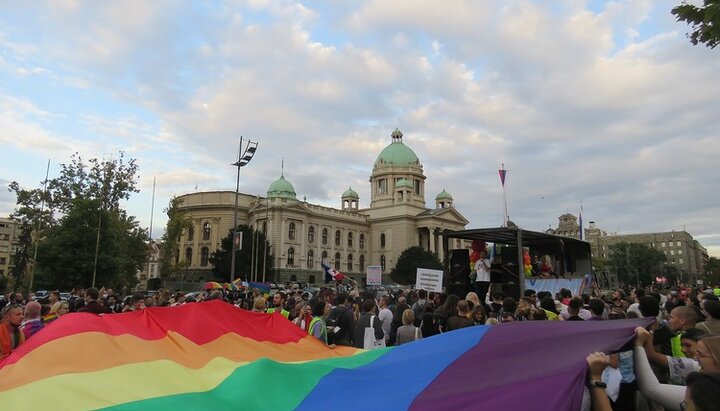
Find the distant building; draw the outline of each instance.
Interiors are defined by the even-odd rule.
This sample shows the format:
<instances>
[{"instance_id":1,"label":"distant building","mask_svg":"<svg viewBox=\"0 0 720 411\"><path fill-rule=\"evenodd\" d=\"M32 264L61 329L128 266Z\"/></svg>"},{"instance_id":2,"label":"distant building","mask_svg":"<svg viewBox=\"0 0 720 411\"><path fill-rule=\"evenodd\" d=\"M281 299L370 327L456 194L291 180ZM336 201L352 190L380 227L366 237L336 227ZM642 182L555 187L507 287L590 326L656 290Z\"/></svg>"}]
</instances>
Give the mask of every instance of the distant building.
<instances>
[{"instance_id":1,"label":"distant building","mask_svg":"<svg viewBox=\"0 0 720 411\"><path fill-rule=\"evenodd\" d=\"M266 234L272 248L274 270L265 280L320 282L324 279L321 263L325 263L360 280L364 279L367 266L381 266L385 281L400 253L410 246L420 246L437 254L442 259L444 254L441 232L446 229L462 230L468 222L454 207L452 196L443 189L435 198L434 208L426 207L425 196L425 175L420 160L413 150L402 142L403 134L397 129L391 134L391 142L377 157L370 176L371 196L368 208L360 208L360 196L351 187L340 195L340 209L312 204L298 198L293 185L283 174L269 186L266 197L239 194L237 220L239 225L246 224ZM191 221L191 227L183 233L179 244L178 263L187 262L187 279L194 281L210 280L212 276L209 258L232 229L235 193L230 190L186 194L178 197L181 202L180 208ZM243 273L243 277L262 279L264 263L260 257L251 272ZM460 240L453 240L448 248L460 248L466 245Z\"/></svg>"},{"instance_id":2,"label":"distant building","mask_svg":"<svg viewBox=\"0 0 720 411\"><path fill-rule=\"evenodd\" d=\"M17 246L17 239L20 233L18 224L15 220L8 218L0 217L0 276L9 276L11 270L14 266L14 256Z\"/></svg>"},{"instance_id":3,"label":"distant building","mask_svg":"<svg viewBox=\"0 0 720 411\"><path fill-rule=\"evenodd\" d=\"M643 244L662 252L666 255L666 266L676 268L681 279L687 282L705 278L705 270L709 256L706 249L686 231L678 231L630 234L610 234L600 229L591 221L586 229L584 228L584 240L590 243L593 258L609 258L609 246L623 242ZM579 239L579 227L577 217L571 214L563 214L559 219L559 223L556 229L550 228L545 232Z\"/></svg>"},{"instance_id":4,"label":"distant building","mask_svg":"<svg viewBox=\"0 0 720 411\"><path fill-rule=\"evenodd\" d=\"M148 289L155 289L159 287L153 287L152 284L160 278L159 269L160 249L158 244L153 240L148 241L149 256L148 260L139 271L138 269L137 274L138 283L136 287L136 291L144 291ZM148 283L152 286L148 288Z\"/></svg>"}]
</instances>

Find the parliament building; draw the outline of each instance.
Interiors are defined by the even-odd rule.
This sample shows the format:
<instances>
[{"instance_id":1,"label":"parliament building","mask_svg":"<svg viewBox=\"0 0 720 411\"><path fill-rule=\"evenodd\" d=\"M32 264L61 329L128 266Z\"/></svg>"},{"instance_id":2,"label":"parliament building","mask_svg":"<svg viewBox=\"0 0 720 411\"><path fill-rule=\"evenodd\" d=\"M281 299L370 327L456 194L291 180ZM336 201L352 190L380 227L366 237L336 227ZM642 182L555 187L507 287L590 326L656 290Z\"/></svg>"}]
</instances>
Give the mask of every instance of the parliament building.
<instances>
[{"instance_id":1,"label":"parliament building","mask_svg":"<svg viewBox=\"0 0 720 411\"><path fill-rule=\"evenodd\" d=\"M339 208L316 205L299 199L292 183L282 175L268 187L266 197L239 193L237 215L238 226L244 224L265 233L272 247L273 271L266 274L265 281L293 281L320 283L324 279L321 261L360 281L364 280L367 266L382 266L383 282L390 282L389 275L401 252L412 246L420 246L437 254L442 261L444 254L441 232L446 229L463 230L469 221L455 209L452 196L444 190L437 194L431 207L426 206L425 173L420 160L414 151L403 143L403 135L397 128L391 135L391 142L379 154L373 166L369 181L371 185L371 196L368 207L360 208L361 200L357 192L349 188L339 196ZM235 199L235 191L208 191L182 195L180 208L192 224L180 239L179 260L186 262L187 268L185 281L211 280L213 276L209 258L232 229ZM263 260L259 258L251 273L245 273L243 277L262 281ZM461 248L460 239L449 242L451 248Z\"/></svg>"}]
</instances>

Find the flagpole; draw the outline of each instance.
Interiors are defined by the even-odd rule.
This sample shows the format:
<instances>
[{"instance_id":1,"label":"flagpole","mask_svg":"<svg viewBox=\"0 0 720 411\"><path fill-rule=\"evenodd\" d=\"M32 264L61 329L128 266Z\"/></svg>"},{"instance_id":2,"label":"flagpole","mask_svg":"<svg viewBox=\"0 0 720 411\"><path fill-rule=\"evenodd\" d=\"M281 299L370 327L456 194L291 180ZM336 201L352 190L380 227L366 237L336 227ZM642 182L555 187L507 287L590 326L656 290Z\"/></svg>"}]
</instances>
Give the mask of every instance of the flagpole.
<instances>
[{"instance_id":1,"label":"flagpole","mask_svg":"<svg viewBox=\"0 0 720 411\"><path fill-rule=\"evenodd\" d=\"M40 231L42 227L42 215L44 212L45 198L47 194L47 182L49 177L49 173L50 163L51 159L49 157L46 170L46 175L45 179L43 183L43 197L41 203L41 210L38 223L38 227L37 231L35 235L38 236ZM30 274L29 287L29 291L32 291L33 286L34 274L36 265L37 253L38 255L39 237L35 242L32 266L31 267L32 269Z\"/></svg>"}]
</instances>

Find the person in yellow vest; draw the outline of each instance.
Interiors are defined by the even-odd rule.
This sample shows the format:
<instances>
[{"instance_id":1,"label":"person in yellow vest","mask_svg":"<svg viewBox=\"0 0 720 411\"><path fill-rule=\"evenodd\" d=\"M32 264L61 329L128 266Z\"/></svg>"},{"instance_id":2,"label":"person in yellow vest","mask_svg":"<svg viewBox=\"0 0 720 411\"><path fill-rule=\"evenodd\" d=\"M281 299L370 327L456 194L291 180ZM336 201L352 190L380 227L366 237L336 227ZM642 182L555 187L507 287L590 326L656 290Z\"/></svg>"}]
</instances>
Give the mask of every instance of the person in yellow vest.
<instances>
[{"instance_id":1,"label":"person in yellow vest","mask_svg":"<svg viewBox=\"0 0 720 411\"><path fill-rule=\"evenodd\" d=\"M279 291L273 295L273 307L269 308L266 312L270 314L278 312L286 318L289 318L289 311L284 309L285 299L285 292Z\"/></svg>"},{"instance_id":2,"label":"person in yellow vest","mask_svg":"<svg viewBox=\"0 0 720 411\"><path fill-rule=\"evenodd\" d=\"M687 306L680 306L674 308L670 313L666 322L655 330L653 336L653 345L661 345L661 351L663 355L668 355L674 357L685 357L682 351L681 342L681 333L689 329L695 327L698 319L698 315L694 309Z\"/></svg>"},{"instance_id":3,"label":"person in yellow vest","mask_svg":"<svg viewBox=\"0 0 720 411\"><path fill-rule=\"evenodd\" d=\"M327 333L327 328L323 317L325 314L327 304L322 300L318 300L313 304L312 309L312 319L309 326L309 334L314 336L327 345L328 344Z\"/></svg>"}]
</instances>

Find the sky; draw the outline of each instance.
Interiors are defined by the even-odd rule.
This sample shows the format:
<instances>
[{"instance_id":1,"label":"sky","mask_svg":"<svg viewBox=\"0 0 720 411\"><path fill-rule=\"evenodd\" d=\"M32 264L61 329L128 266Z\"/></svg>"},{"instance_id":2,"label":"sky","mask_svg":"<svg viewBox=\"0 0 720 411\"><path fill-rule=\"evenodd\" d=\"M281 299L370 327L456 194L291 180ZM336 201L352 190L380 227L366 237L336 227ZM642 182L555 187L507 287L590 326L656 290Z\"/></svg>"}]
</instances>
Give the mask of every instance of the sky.
<instances>
[{"instance_id":1,"label":"sky","mask_svg":"<svg viewBox=\"0 0 720 411\"><path fill-rule=\"evenodd\" d=\"M121 150L139 163L138 192L124 206L147 228L153 215L153 237L161 236L166 222L163 210L172 196L204 190L234 190L239 137L259 142L257 155L241 172L240 192L263 195L281 171L306 201L339 208L341 193L350 186L360 194L360 207L369 206L371 167L396 127L404 133L403 142L416 152L425 168L427 206L434 207L434 196L444 189L453 195L456 208L470 221L468 228L500 226L503 218L502 192L497 171L503 163L508 171L506 186L510 219L529 230L556 228L560 214L583 210L583 219L613 234L687 230L715 256L720 256L720 138L720 51L690 44L687 24L676 22L670 11L679 1L651 0L609 1L449 1L393 0L291 2L270 0L182 2L48 0L28 2L0 1L0 186L17 180L24 188L40 187L49 158L51 179L76 151L84 158L114 159ZM16 202L12 193L0 189L0 217L11 213ZM153 178L157 181L155 208L151 207Z\"/></svg>"}]
</instances>

